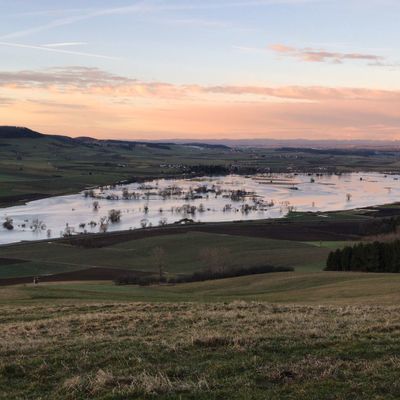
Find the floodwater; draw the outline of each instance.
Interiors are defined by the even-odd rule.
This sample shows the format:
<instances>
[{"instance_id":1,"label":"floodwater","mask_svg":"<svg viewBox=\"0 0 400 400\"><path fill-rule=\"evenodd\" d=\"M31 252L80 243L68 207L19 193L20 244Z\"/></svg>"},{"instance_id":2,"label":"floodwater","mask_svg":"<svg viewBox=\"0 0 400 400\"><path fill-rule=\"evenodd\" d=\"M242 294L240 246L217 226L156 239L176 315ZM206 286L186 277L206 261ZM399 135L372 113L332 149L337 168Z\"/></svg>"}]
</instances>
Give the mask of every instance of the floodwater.
<instances>
[{"instance_id":1,"label":"floodwater","mask_svg":"<svg viewBox=\"0 0 400 400\"><path fill-rule=\"evenodd\" d=\"M386 175L378 173L353 173L340 175L279 174L244 176L231 175L222 177L208 177L189 179L159 180L151 181L142 184L136 183L114 187L106 187L71 195L54 197L30 202L25 205L0 209L0 244L16 242L52 238L81 233L96 233L100 231L112 231L144 228L188 220L207 222L262 219L285 217L289 211L307 211L320 212L350 209L397 202L400 198L400 175ZM120 211L120 220L114 223L110 221L110 213L112 209ZM3 224L7 217L11 222L13 229L6 229Z\"/></svg>"}]
</instances>

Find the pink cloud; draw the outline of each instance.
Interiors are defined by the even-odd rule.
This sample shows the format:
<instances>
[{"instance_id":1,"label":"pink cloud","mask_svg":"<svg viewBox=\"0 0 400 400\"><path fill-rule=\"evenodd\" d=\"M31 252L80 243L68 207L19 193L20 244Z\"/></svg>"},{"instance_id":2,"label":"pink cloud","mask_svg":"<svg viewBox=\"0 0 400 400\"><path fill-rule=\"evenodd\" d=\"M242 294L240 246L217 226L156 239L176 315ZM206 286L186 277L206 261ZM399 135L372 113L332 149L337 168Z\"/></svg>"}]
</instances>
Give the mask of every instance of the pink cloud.
<instances>
[{"instance_id":1,"label":"pink cloud","mask_svg":"<svg viewBox=\"0 0 400 400\"><path fill-rule=\"evenodd\" d=\"M331 52L320 49L306 48L298 48L292 47L282 44L273 44L268 47L276 53L281 55L295 58L307 62L317 62L340 63L350 60L365 61L372 65L380 65L385 63L386 59L381 56L373 54L355 53L351 53Z\"/></svg>"},{"instance_id":2,"label":"pink cloud","mask_svg":"<svg viewBox=\"0 0 400 400\"><path fill-rule=\"evenodd\" d=\"M252 96L253 101L259 101L263 102L274 99L296 101L309 101L314 102L328 101L336 99L347 100L388 101L400 101L400 90L385 90L362 88L310 86L284 86L276 87L272 86L240 85L220 85L210 86L194 84L177 85L165 82L151 82L141 81L131 78L112 74L97 68L71 67L66 67L37 71L0 72L0 87L12 90L24 89L48 91L54 93L58 92L62 93L69 92L73 94L89 94L109 97L115 99L124 100L146 98L163 100L192 101L204 101L205 99L219 101L225 96L229 96L230 100L243 101L242 96Z\"/></svg>"},{"instance_id":3,"label":"pink cloud","mask_svg":"<svg viewBox=\"0 0 400 400\"><path fill-rule=\"evenodd\" d=\"M0 88L7 101L1 100L0 115L3 124L16 125L24 124L40 130L78 135L92 135L105 137L158 138L184 137L189 138L225 137L240 138L250 137L313 138L353 138L392 139L400 136L400 91L362 88L307 86L290 86L220 85L210 86L194 84L182 85L160 82L147 82L108 73L99 69L72 67L40 71L0 72Z\"/></svg>"}]
</instances>

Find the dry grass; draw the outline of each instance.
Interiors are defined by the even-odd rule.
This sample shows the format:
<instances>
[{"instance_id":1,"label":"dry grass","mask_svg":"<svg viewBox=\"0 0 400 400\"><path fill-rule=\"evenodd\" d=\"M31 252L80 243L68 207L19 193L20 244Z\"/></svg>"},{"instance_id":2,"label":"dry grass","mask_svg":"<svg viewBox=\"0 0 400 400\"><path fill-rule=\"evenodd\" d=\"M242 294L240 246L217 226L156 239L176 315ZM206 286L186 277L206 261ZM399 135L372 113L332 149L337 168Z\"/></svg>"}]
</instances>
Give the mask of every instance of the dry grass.
<instances>
[{"instance_id":1,"label":"dry grass","mask_svg":"<svg viewBox=\"0 0 400 400\"><path fill-rule=\"evenodd\" d=\"M279 306L256 302L234 302L213 304L149 304L143 303L105 304L5 306L1 308L0 342L0 385L6 398L55 398L59 399L92 398L205 398L286 398L309 399L330 398L335 399L398 398L400 387L396 377L400 370L400 312L400 306ZM323 397L326 392L334 391L335 396Z\"/></svg>"},{"instance_id":2,"label":"dry grass","mask_svg":"<svg viewBox=\"0 0 400 400\"><path fill-rule=\"evenodd\" d=\"M141 394L149 395L176 392L184 392L208 390L209 386L204 378L197 381L187 381L176 379L170 379L165 373L159 372L153 374L146 371L143 371L136 375L119 376L115 376L112 372L99 369L96 373L83 379L81 376L76 376L66 379L63 385L63 389L77 393L87 393L93 396L102 392L107 391L117 394Z\"/></svg>"}]
</instances>

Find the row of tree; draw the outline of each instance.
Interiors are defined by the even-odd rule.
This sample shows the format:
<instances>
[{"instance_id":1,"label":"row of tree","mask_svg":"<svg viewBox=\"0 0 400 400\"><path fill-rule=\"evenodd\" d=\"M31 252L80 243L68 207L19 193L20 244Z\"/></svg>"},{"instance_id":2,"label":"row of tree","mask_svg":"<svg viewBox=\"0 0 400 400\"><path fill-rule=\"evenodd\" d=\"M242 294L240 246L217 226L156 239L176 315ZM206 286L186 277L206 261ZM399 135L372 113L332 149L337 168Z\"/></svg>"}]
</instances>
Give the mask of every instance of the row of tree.
<instances>
[{"instance_id":1,"label":"row of tree","mask_svg":"<svg viewBox=\"0 0 400 400\"><path fill-rule=\"evenodd\" d=\"M352 246L348 246L330 253L327 260L326 271L350 271L373 272L379 272L396 273L400 272L400 239L392 242L384 242L362 243Z\"/></svg>"},{"instance_id":2,"label":"row of tree","mask_svg":"<svg viewBox=\"0 0 400 400\"><path fill-rule=\"evenodd\" d=\"M133 274L127 274L119 276L114 280L115 284L120 285L135 285L146 286L154 284L165 283L174 284L190 282L197 282L229 278L250 275L280 272L291 272L295 269L288 267L276 267L268 265L255 266L238 268L233 268L215 271L208 269L201 270L189 275L179 275L167 278L165 275L154 275L141 276Z\"/></svg>"}]
</instances>

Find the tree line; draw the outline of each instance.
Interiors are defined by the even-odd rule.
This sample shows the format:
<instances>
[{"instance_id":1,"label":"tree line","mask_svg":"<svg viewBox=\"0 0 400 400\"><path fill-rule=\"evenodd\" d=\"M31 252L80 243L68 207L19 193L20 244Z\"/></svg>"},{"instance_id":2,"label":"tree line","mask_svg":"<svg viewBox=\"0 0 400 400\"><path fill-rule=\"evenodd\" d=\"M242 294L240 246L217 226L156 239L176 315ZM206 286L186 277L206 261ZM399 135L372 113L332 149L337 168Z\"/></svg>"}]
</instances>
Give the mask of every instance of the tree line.
<instances>
[{"instance_id":1,"label":"tree line","mask_svg":"<svg viewBox=\"0 0 400 400\"><path fill-rule=\"evenodd\" d=\"M239 268L231 268L217 271L209 269L207 269L195 272L189 275L179 275L171 277L167 277L163 275L154 275L140 276L132 274L128 274L119 276L113 282L118 285L133 285L148 286L148 285L164 283L175 284L191 282L198 282L236 277L250 275L270 273L281 272L291 272L295 270L290 267L276 267L269 265L259 265L257 266Z\"/></svg>"},{"instance_id":2,"label":"tree line","mask_svg":"<svg viewBox=\"0 0 400 400\"><path fill-rule=\"evenodd\" d=\"M400 272L400 240L396 240L392 242L380 242L376 241L372 243L360 243L353 246L348 246L331 252L328 257L325 270L330 271L349 271L372 272L377 272L396 273Z\"/></svg>"}]
</instances>

